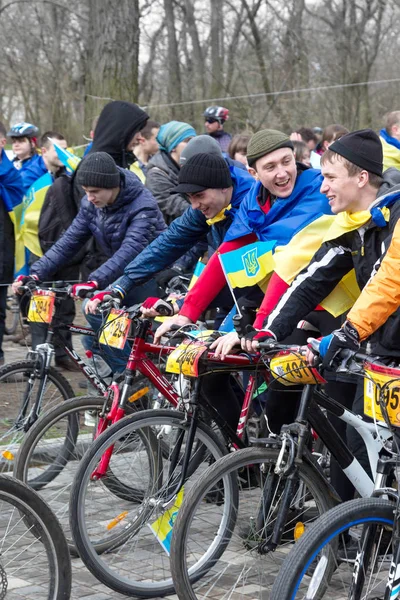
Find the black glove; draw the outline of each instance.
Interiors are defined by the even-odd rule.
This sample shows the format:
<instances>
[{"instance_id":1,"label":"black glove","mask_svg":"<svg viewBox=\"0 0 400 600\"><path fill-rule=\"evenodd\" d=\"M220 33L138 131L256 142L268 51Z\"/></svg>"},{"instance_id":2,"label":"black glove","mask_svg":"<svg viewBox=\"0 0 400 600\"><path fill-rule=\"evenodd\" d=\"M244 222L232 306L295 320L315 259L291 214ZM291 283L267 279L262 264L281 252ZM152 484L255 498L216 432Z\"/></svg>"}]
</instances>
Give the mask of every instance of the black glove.
<instances>
[{"instance_id":1,"label":"black glove","mask_svg":"<svg viewBox=\"0 0 400 600\"><path fill-rule=\"evenodd\" d=\"M348 321L346 321L341 329L335 331L331 334L322 338L319 349L320 356L323 358L322 367L324 368L335 367L339 361L342 350L347 350L355 352L360 348L359 334L353 325Z\"/></svg>"},{"instance_id":2,"label":"black glove","mask_svg":"<svg viewBox=\"0 0 400 600\"><path fill-rule=\"evenodd\" d=\"M163 271L156 275L155 278L159 286L165 289L170 280L174 278L174 277L181 276L183 273L182 269L178 267L173 267L175 268L170 268Z\"/></svg>"}]
</instances>

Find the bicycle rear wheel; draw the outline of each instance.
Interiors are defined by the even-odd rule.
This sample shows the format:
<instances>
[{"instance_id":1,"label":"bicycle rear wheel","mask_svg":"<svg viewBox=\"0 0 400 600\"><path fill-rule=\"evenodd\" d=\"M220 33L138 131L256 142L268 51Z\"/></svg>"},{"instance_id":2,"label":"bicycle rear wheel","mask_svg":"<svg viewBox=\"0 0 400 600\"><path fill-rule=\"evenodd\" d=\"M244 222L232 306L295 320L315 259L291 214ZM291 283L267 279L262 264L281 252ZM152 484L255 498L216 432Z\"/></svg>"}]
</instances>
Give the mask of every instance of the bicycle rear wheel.
<instances>
[{"instance_id":1,"label":"bicycle rear wheel","mask_svg":"<svg viewBox=\"0 0 400 600\"><path fill-rule=\"evenodd\" d=\"M14 468L15 457L21 442L27 431L38 418L30 413L38 397L41 379L37 374L35 368L35 361L27 360L6 365L0 369L0 399L4 402L3 417L0 421L0 472L10 471ZM60 403L74 395L73 389L65 377L54 368L50 366L46 382L39 405L39 412L44 411Z\"/></svg>"},{"instance_id":2,"label":"bicycle rear wheel","mask_svg":"<svg viewBox=\"0 0 400 600\"><path fill-rule=\"evenodd\" d=\"M272 590L271 600L291 600L309 598L320 600L324 598L331 600L353 600L370 600L384 597L385 588L389 577L390 561L392 552L391 541L395 505L387 500L375 498L365 498L350 501L336 507L321 517L292 550L279 573ZM361 558L367 542L366 533L373 545L368 562ZM362 574L364 580L357 591L352 587L355 571ZM353 569L358 555L357 569Z\"/></svg>"},{"instance_id":3,"label":"bicycle rear wheel","mask_svg":"<svg viewBox=\"0 0 400 600\"><path fill-rule=\"evenodd\" d=\"M252 447L228 455L206 470L187 495L178 514L174 527L171 548L171 570L177 594L181 600L193 600L207 598L227 598L261 600L268 598L275 574L294 542L309 525L314 520L333 505L323 478L313 467L304 463L297 466L298 482L290 501L290 508L284 528L280 545L273 549L269 547L278 511L283 498L286 480L273 473L280 450ZM239 490L235 494L235 482Z\"/></svg>"},{"instance_id":4,"label":"bicycle rear wheel","mask_svg":"<svg viewBox=\"0 0 400 600\"><path fill-rule=\"evenodd\" d=\"M71 591L71 567L68 549L61 527L49 507L35 492L20 482L8 476L0 475L0 545L1 549L0 562L0 596L10 598L36 597L45 600L69 600Z\"/></svg>"},{"instance_id":5,"label":"bicycle rear wheel","mask_svg":"<svg viewBox=\"0 0 400 600\"><path fill-rule=\"evenodd\" d=\"M169 565L168 546L174 519L183 495L187 492L205 468L227 452L217 435L207 426L198 422L188 471L192 472L194 463L198 467L179 493L176 487L181 473L187 438L191 422L184 413L171 410L149 410L127 418L115 424L97 439L81 461L72 489L70 512L71 527L79 555L89 570L104 584L121 593L145 598L173 593L173 588ZM145 493L139 502L130 502L112 494L112 488L104 485L103 478L93 479L93 474L103 454L113 446L110 466L114 475L121 481L143 482L141 487ZM156 452L152 457L148 456L144 443L146 439L156 442ZM201 464L197 461L196 452L200 452L203 460ZM165 506L165 501L170 495L172 500ZM100 555L98 547L108 551ZM175 487L167 486L175 480Z\"/></svg>"}]
</instances>

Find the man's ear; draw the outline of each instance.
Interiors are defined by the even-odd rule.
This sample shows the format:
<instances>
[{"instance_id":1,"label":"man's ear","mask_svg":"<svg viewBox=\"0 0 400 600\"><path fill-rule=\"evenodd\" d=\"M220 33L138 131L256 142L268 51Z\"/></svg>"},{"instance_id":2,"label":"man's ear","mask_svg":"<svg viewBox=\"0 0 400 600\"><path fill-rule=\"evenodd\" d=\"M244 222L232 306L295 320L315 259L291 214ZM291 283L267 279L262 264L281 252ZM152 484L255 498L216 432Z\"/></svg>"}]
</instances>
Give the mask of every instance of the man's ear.
<instances>
[{"instance_id":1,"label":"man's ear","mask_svg":"<svg viewBox=\"0 0 400 600\"><path fill-rule=\"evenodd\" d=\"M369 174L366 170L362 170L359 174L358 180L360 189L369 183Z\"/></svg>"},{"instance_id":2,"label":"man's ear","mask_svg":"<svg viewBox=\"0 0 400 600\"><path fill-rule=\"evenodd\" d=\"M0 140L0 149L3 149L5 146L6 145L6 141L7 141L5 137L1 137Z\"/></svg>"},{"instance_id":3,"label":"man's ear","mask_svg":"<svg viewBox=\"0 0 400 600\"><path fill-rule=\"evenodd\" d=\"M250 174L251 175L258 181L259 179L257 172L253 167L248 167L248 171Z\"/></svg>"}]
</instances>

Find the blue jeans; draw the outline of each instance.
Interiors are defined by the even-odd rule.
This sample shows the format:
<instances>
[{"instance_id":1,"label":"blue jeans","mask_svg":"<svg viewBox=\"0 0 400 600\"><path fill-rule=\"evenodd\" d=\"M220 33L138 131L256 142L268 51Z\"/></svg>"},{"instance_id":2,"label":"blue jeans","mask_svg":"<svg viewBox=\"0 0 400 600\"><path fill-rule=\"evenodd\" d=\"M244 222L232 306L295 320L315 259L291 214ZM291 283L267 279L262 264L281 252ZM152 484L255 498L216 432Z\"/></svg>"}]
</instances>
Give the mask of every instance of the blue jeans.
<instances>
[{"instance_id":1,"label":"blue jeans","mask_svg":"<svg viewBox=\"0 0 400 600\"><path fill-rule=\"evenodd\" d=\"M103 345L99 345L99 350L94 345L94 351L100 354L110 367L114 373L125 371L131 348L130 344L127 342L122 350ZM136 286L126 297L124 301L124 305L129 306L142 302L150 296L155 296L159 297L159 289L155 280L152 280L140 286ZM86 318L93 330L97 333L103 324L103 318L101 315L85 314ZM83 310L86 305L87 301L83 302Z\"/></svg>"}]
</instances>

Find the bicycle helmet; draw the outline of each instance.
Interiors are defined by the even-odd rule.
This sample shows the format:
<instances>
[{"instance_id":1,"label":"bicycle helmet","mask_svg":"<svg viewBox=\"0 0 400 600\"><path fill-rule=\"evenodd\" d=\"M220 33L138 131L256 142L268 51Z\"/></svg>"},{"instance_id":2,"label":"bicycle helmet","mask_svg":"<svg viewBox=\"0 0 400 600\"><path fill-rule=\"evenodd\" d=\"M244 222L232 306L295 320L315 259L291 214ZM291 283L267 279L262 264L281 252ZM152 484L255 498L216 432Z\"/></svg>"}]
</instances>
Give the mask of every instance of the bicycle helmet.
<instances>
[{"instance_id":1,"label":"bicycle helmet","mask_svg":"<svg viewBox=\"0 0 400 600\"><path fill-rule=\"evenodd\" d=\"M36 139L39 132L39 129L34 125L26 122L22 122L12 126L10 130L7 135L8 137L15 138L34 138Z\"/></svg>"},{"instance_id":2,"label":"bicycle helmet","mask_svg":"<svg viewBox=\"0 0 400 600\"><path fill-rule=\"evenodd\" d=\"M213 119L217 121L222 125L229 117L229 110L223 107L219 106L210 106L204 111L203 116L207 119Z\"/></svg>"}]
</instances>

